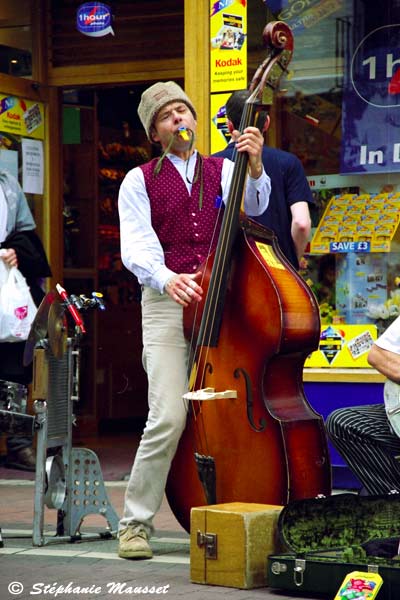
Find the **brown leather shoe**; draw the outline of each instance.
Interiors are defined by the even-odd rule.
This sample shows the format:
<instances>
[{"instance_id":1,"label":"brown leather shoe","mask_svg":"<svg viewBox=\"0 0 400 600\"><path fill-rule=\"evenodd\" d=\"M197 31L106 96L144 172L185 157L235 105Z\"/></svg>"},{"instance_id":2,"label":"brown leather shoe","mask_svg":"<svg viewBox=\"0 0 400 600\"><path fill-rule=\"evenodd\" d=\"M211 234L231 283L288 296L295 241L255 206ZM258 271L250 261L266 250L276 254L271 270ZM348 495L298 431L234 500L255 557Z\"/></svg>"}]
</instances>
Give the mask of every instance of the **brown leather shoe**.
<instances>
[{"instance_id":1,"label":"brown leather shoe","mask_svg":"<svg viewBox=\"0 0 400 600\"><path fill-rule=\"evenodd\" d=\"M135 559L152 558L153 554L148 542L148 536L142 525L136 526L129 526L120 532L119 537L119 546L118 555L122 558L133 558Z\"/></svg>"},{"instance_id":2,"label":"brown leather shoe","mask_svg":"<svg viewBox=\"0 0 400 600\"><path fill-rule=\"evenodd\" d=\"M34 451L31 447L27 447L21 449L17 451L8 453L5 460L4 466L8 468L29 471L34 472L36 469L36 463Z\"/></svg>"}]
</instances>

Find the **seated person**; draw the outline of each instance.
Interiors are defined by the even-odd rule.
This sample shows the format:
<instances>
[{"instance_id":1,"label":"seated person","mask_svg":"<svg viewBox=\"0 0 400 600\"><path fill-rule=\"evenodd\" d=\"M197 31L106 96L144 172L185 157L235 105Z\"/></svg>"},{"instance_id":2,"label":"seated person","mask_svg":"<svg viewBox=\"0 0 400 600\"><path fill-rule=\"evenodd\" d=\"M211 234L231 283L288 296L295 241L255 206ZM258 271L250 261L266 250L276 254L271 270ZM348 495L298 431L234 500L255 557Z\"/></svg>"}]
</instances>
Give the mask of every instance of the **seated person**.
<instances>
[{"instance_id":1,"label":"seated person","mask_svg":"<svg viewBox=\"0 0 400 600\"><path fill-rule=\"evenodd\" d=\"M327 418L326 425L328 435L333 444L362 484L367 494L386 494L394 490L400 491L400 438L394 432L387 417L383 399L379 404L342 408L333 411ZM371 348L368 355L369 364L395 383L400 383L400 317L398 317L376 341Z\"/></svg>"}]
</instances>

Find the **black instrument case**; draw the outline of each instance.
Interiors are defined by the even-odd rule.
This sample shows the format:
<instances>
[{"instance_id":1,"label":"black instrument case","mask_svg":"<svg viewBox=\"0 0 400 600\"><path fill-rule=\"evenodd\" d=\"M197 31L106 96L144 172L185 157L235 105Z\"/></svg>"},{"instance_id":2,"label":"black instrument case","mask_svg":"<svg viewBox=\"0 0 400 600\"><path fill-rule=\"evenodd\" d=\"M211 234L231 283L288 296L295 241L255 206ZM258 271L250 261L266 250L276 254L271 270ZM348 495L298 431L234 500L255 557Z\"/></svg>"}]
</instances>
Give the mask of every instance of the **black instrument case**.
<instances>
[{"instance_id":1,"label":"black instrument case","mask_svg":"<svg viewBox=\"0 0 400 600\"><path fill-rule=\"evenodd\" d=\"M377 595L377 600L400 600L400 559L399 552L400 530L400 494L396 492L385 496L361 496L351 493L339 494L325 497L294 501L285 506L280 514L278 522L279 535L284 549L283 553L267 556L267 579L269 587L289 591L295 591L299 594L322 594L325 600L333 599L346 575L352 571L371 572L378 572L383 580L383 584Z\"/></svg>"}]
</instances>

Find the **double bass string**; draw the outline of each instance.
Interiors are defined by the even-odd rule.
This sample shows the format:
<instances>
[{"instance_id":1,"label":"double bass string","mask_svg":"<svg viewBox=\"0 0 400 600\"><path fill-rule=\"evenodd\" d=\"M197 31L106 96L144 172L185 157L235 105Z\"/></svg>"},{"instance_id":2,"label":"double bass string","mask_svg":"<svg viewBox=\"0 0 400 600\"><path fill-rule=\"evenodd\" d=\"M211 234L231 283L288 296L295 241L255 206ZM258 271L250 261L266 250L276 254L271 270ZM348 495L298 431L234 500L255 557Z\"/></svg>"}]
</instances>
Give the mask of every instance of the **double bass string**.
<instances>
[{"instance_id":1,"label":"double bass string","mask_svg":"<svg viewBox=\"0 0 400 600\"><path fill-rule=\"evenodd\" d=\"M227 285L223 278L228 278L227 266L231 256L231 249L239 227L239 214L247 173L248 155L239 153L234 149L233 160L235 165L225 210L209 287L207 294L207 300L202 319L203 327L196 342L196 348L193 352L194 326L192 330L191 349L191 362L189 370L191 374L191 385L199 381L204 382L206 374L207 360L212 335L215 326L216 318L220 316L217 310L217 301L222 291L222 284ZM256 115L251 102L256 96L255 91L245 104L240 126L241 132L254 120ZM207 437L203 420L196 418L202 413L201 406L201 401L191 400L192 405L197 402L197 411L193 408L193 414L196 421L197 435L204 438L204 444L198 444L207 448ZM198 368L201 363L203 372L200 378ZM202 437L199 428L199 420L202 425ZM212 247L215 234L215 229L213 238L210 248Z\"/></svg>"},{"instance_id":2,"label":"double bass string","mask_svg":"<svg viewBox=\"0 0 400 600\"><path fill-rule=\"evenodd\" d=\"M231 249L239 227L239 215L247 173L248 155L239 153L234 149L233 157L234 169L230 188L226 205L211 278L205 308L202 319L202 328L194 349L194 326L192 330L191 349L191 359L189 367L191 389L196 383L200 382L200 388L204 387L209 349L212 335L216 324L216 318L220 316L217 311L217 301L222 291L222 284L227 285L223 278L228 278L227 264L231 257ZM253 87L252 92L245 105L240 124L240 132L250 125L255 125L257 114L256 107L260 102L257 98L260 93L260 87L264 83L259 77L252 82ZM191 400L194 419L196 424L195 431L197 435L197 449L202 448L204 453L209 454L208 449L207 436L203 418L198 418L202 413L202 401L196 400ZM271 57L263 62L263 68L267 68L265 63L272 62ZM212 247L215 236L215 228L210 248ZM202 374L199 373L199 364L202 364ZM195 401L197 409L195 411L194 403ZM203 270L203 280L205 272Z\"/></svg>"},{"instance_id":3,"label":"double bass string","mask_svg":"<svg viewBox=\"0 0 400 600\"><path fill-rule=\"evenodd\" d=\"M302 439L298 440L298 433L292 425L293 402L300 399L300 406L296 406L296 416L303 418L300 350L297 343L306 343L314 333L307 330L304 339L296 329L294 337L280 316L272 328L268 323L258 329L256 310L263 297L271 296L271 312L281 311L281 303L287 305L289 318L292 312L298 313L299 300L277 271L275 280L263 265L251 242L256 242L258 228L242 228L240 220L236 236L236 221L229 201L233 199L238 212L241 199L228 196L222 233L219 238L214 266L214 251L210 258L204 285L205 297L200 304L199 313L204 309L200 332L194 331L200 345L208 342L209 348L199 346L196 350L201 358L208 352L209 366L193 365L198 372L197 387L214 386L218 393L225 387L238 386L239 401L232 403L218 400L218 404L204 405L199 423L206 431L210 452L205 456L193 456L190 450L197 438L197 424L190 413L168 477L167 496L175 516L189 532L191 507L203 505L205 501L228 502L240 498L255 502L286 503L289 496L306 497L330 490L329 468L322 473L319 465L328 464L326 438L322 439L320 421L313 441L308 423L314 414L305 406L306 427L301 427ZM257 108L270 104L280 76L284 71L280 64L287 65L293 45L290 29L283 23L272 23L265 28L263 36L266 41L289 39L289 52L282 48L288 59L274 57L258 73L254 83L257 88ZM271 396L268 402L279 406L284 399L283 415L290 423L282 428L282 421L271 414L264 395L266 386ZM231 188L239 195L241 188L237 172L246 154L241 152L238 156ZM245 309L253 297L243 288L251 281L258 299L253 309ZM286 345L282 356L276 353L277 342L284 336ZM289 385L282 386L281 376L290 368ZM229 283L224 310L222 308L226 283ZM215 331L203 327L203 320L206 325L216 324ZM202 371L206 373L203 383L199 377ZM222 296L213 304L218 290ZM249 329L241 335L240 325ZM212 272L210 286L208 282L211 266ZM250 460L256 463L249 469ZM218 330L222 316L222 330ZM267 428L266 435L258 435ZM277 360L269 361L270 354ZM228 253L219 254L221 248ZM306 316L306 309L299 311ZM229 257L232 266L226 264ZM267 370L266 361L271 363Z\"/></svg>"},{"instance_id":4,"label":"double bass string","mask_svg":"<svg viewBox=\"0 0 400 600\"><path fill-rule=\"evenodd\" d=\"M204 382L205 374L205 366L207 363L208 348L201 344L199 344L199 340L195 338L196 324L198 319L199 305L197 304L194 310L194 316L189 346L190 349L188 367L189 390L193 391L196 382L200 380ZM203 420L199 418L202 413L202 402L198 400L192 399L188 402L192 407L193 418L196 423L195 434L197 431L198 437L203 437L204 441L202 444L199 438L198 443L193 442L195 452L198 448L207 447L207 437L205 431ZM201 284L203 287L205 278L207 264L209 262L212 250L215 244L215 240L218 224L221 218L221 213L223 206L222 204L218 210L217 216L215 220L214 228L209 247L206 261L202 273ZM202 358L204 358L204 363L203 372L200 379L198 368ZM198 426L202 424L202 436ZM197 348L200 348L199 353L197 352Z\"/></svg>"},{"instance_id":5,"label":"double bass string","mask_svg":"<svg viewBox=\"0 0 400 600\"><path fill-rule=\"evenodd\" d=\"M195 384L199 379L199 371L198 366L204 357L204 365L206 365L208 349L201 345L198 353L197 350L199 340L195 338L196 324L198 319L199 305L197 304L194 311L194 317L189 345L190 348L188 370L189 390L194 391ZM201 448L203 452L209 452L203 449L208 447L207 442L207 438L203 421L201 417L202 413L202 402L198 400L192 399L190 401L193 417L196 424L195 433L197 433L197 441L193 440L193 448L195 452ZM216 234L218 221L219 221L222 208L220 207L218 211L218 215L215 222L214 229L210 244L207 258L204 267L200 284L204 285L206 266L209 261ZM203 381L205 376L205 366L200 380ZM203 437L203 443L201 440Z\"/></svg>"}]
</instances>

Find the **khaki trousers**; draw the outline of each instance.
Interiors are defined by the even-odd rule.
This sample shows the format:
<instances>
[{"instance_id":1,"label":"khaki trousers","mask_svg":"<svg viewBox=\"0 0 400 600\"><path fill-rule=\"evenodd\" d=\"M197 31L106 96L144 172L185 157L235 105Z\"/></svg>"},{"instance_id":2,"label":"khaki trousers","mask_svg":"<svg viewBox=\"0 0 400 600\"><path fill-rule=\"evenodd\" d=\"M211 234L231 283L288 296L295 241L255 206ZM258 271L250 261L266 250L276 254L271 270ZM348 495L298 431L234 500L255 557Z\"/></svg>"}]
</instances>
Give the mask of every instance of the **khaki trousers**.
<instances>
[{"instance_id":1,"label":"khaki trousers","mask_svg":"<svg viewBox=\"0 0 400 600\"><path fill-rule=\"evenodd\" d=\"M163 497L169 469L181 435L186 423L187 407L182 397L187 390L187 378L188 344L183 335L183 309L166 294L161 294L152 288L144 287L142 295L143 362L148 378L148 397L149 411L147 420L134 462L126 490L123 516L120 522L120 530L129 525L143 525L149 536L154 533L153 519L160 507Z\"/></svg>"}]
</instances>

